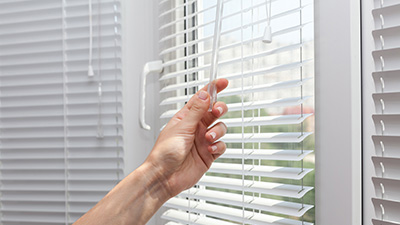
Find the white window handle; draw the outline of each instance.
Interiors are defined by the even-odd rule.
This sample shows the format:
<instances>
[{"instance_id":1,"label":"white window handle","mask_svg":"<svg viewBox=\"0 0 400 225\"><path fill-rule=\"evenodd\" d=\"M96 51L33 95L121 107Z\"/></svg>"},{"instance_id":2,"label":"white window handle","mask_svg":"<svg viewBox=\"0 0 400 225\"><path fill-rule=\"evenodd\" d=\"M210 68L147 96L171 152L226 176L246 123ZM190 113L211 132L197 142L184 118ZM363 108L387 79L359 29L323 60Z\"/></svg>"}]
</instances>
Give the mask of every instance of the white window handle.
<instances>
[{"instance_id":1,"label":"white window handle","mask_svg":"<svg viewBox=\"0 0 400 225\"><path fill-rule=\"evenodd\" d=\"M139 114L141 127L146 130L151 130L151 128L147 123L146 125L145 116L145 108L146 84L146 80L147 76L151 73L161 73L163 69L163 64L161 60L156 61L148 62L144 65L141 80L141 91L142 93L141 98L141 102Z\"/></svg>"}]
</instances>

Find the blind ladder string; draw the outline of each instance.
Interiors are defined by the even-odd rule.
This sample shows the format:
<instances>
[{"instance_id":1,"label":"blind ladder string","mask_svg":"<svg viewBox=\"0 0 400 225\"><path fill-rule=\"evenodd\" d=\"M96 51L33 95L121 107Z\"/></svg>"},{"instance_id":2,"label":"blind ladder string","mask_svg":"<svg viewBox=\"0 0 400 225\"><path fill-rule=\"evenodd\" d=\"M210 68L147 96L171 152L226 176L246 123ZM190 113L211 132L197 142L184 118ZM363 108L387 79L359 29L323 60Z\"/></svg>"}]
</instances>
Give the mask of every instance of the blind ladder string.
<instances>
[{"instance_id":1,"label":"blind ladder string","mask_svg":"<svg viewBox=\"0 0 400 225\"><path fill-rule=\"evenodd\" d=\"M117 36L118 32L117 21L117 14L118 8L117 1L119 0L114 0L113 10L114 14L114 59L117 59L118 55L117 52L118 40ZM116 133L118 137L120 132L119 127L119 120L118 116L119 112L118 104L118 95L116 94L115 97L115 102L116 104L115 109ZM118 80L117 70L118 66L117 64L117 60L115 60L114 65L114 78L116 85ZM122 177L120 173L121 165L120 161L118 160L117 163L118 172L117 173L117 178L118 182L120 181ZM117 153L117 158L119 159L120 157L120 141L117 137L116 141ZM118 93L118 87L119 86L115 85L115 93L117 93Z\"/></svg>"},{"instance_id":2,"label":"blind ladder string","mask_svg":"<svg viewBox=\"0 0 400 225\"><path fill-rule=\"evenodd\" d=\"M245 197L244 199L245 191L245 183L244 162L245 154L244 147L245 149L244 140L244 70L243 65L244 67L243 53L244 55L243 37L244 33L243 28L243 0L241 0L241 29L240 27L241 33L241 130L242 140L241 144L242 150L242 224L244 225L245 223Z\"/></svg>"},{"instance_id":3,"label":"blind ladder string","mask_svg":"<svg viewBox=\"0 0 400 225\"><path fill-rule=\"evenodd\" d=\"M67 63L66 64L67 57L66 52L67 48L66 39L67 38L66 31L66 0L63 0L62 3L61 14L62 12L62 44L63 66L63 75L62 73L63 79L63 122L64 136L63 140L64 144L64 187L65 209L65 225L69 225L69 206L68 202L69 196L68 191L69 187L68 182L68 175L69 177L68 170L68 137L67 106Z\"/></svg>"},{"instance_id":4,"label":"blind ladder string","mask_svg":"<svg viewBox=\"0 0 400 225\"><path fill-rule=\"evenodd\" d=\"M92 15L93 17L92 8L92 0L88 0L89 20L89 51L88 68L88 76L93 78L94 74L92 62L93 56L93 21Z\"/></svg>"},{"instance_id":5,"label":"blind ladder string","mask_svg":"<svg viewBox=\"0 0 400 225\"><path fill-rule=\"evenodd\" d=\"M189 67L189 26L189 0L183 0L184 8L183 13L184 13L183 17L185 18L184 21L184 26L183 28L185 32L184 35L184 40L186 47L185 45L184 55L186 59L185 61L184 68L186 70L184 80L186 84L185 93L185 94L187 98L186 102L188 102L190 98L189 88L188 84L189 78L189 72L190 74ZM191 190L189 187L188 192L188 199L187 197L188 203L188 212L187 216L188 224L192 224L191 221L191 198Z\"/></svg>"},{"instance_id":6,"label":"blind ladder string","mask_svg":"<svg viewBox=\"0 0 400 225\"><path fill-rule=\"evenodd\" d=\"M300 56L299 54L300 59L299 59L301 64L300 69L300 79L301 85L300 85L301 105L301 118L303 118L304 114L303 89L303 64L302 66L303 60L303 28L300 28L299 32L300 50ZM303 23L302 15L302 0L299 0L300 8L299 15L300 27ZM302 121L301 124L301 136L305 135L304 134L304 121ZM305 154L304 153L304 140L302 140L301 143L301 155ZM305 172L304 171L304 158L302 158L301 161L301 173ZM304 177L302 177L301 182L301 191L305 190L304 189ZM301 201L302 207L301 205L301 211L304 207L304 196L302 196ZM304 225L304 215L301 216L302 225Z\"/></svg>"},{"instance_id":7,"label":"blind ladder string","mask_svg":"<svg viewBox=\"0 0 400 225\"><path fill-rule=\"evenodd\" d=\"M251 12L251 23L253 24L254 17L254 7L253 0L251 0L251 7L252 5ZM251 42L251 55L254 55L254 42ZM252 58L251 61L251 70L253 73L254 69L254 58ZM254 37L254 25L253 25L251 27L252 32L251 34L252 40ZM252 75L251 77L252 79L251 84L252 90L254 86L254 75ZM254 103L254 93L255 92L251 93L251 102ZM252 112L252 120L254 120L255 116L255 109L253 109ZM255 198L255 194L253 191L252 193L252 200L253 202ZM255 128L253 125L252 127L252 132L253 136L255 132ZM252 143L252 148L253 152L255 148L255 144L253 141ZM252 159L252 165L254 168L255 164L255 159ZM252 176L252 181L254 184L255 178L255 176ZM252 210L253 215L254 217L255 211L254 207Z\"/></svg>"},{"instance_id":8,"label":"blind ladder string","mask_svg":"<svg viewBox=\"0 0 400 225\"><path fill-rule=\"evenodd\" d=\"M101 60L101 5L100 0L98 0L98 14L97 19L98 27L98 35L97 39L98 45L97 43L98 58L98 62L97 66L98 66L97 70L98 76L98 111L97 132L97 138L102 139L104 138L104 131L102 121L102 115L103 95L102 85ZM114 24L116 21L115 22L116 19L114 14L114 16ZM94 37L90 38L93 39L93 38Z\"/></svg>"}]
</instances>

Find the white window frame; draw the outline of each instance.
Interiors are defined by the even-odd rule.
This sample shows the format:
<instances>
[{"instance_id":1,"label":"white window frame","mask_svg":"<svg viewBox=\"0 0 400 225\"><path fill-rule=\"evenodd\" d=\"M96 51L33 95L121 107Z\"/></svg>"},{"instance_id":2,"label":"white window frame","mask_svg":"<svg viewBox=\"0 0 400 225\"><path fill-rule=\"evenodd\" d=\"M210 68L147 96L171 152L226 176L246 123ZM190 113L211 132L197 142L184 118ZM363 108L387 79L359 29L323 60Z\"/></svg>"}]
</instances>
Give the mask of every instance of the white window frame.
<instances>
[{"instance_id":1,"label":"white window frame","mask_svg":"<svg viewBox=\"0 0 400 225\"><path fill-rule=\"evenodd\" d=\"M316 133L316 224L326 225L335 224L341 224L362 225L362 189L361 162L362 158L361 147L361 66L360 13L361 5L360 1L338 0L333 1L321 0L315 0L315 58L316 70L315 75L316 95L315 99ZM147 61L158 59L158 12L157 1L134 1L122 0L124 34L123 38L124 78L124 119L125 123L124 137L134 137L125 139L126 160L125 164L126 174L141 164L151 149L158 131L144 132L140 127L138 120L138 103L140 92L139 84L142 67ZM147 91L148 96L147 106L157 105L159 101L158 92L157 75L149 77L148 83L151 87ZM152 127L160 127L155 116L161 114L156 110L149 110L149 122ZM158 213L148 224L161 224ZM139 150L134 146L142 146ZM143 53L138 57L137 52Z\"/></svg>"},{"instance_id":2,"label":"white window frame","mask_svg":"<svg viewBox=\"0 0 400 225\"><path fill-rule=\"evenodd\" d=\"M315 56L316 74L315 78L316 96L316 114L316 152L316 224L341 224L362 225L362 180L361 123L361 26L360 15L361 1L337 0L333 1L315 0L315 40L316 52Z\"/></svg>"}]
</instances>

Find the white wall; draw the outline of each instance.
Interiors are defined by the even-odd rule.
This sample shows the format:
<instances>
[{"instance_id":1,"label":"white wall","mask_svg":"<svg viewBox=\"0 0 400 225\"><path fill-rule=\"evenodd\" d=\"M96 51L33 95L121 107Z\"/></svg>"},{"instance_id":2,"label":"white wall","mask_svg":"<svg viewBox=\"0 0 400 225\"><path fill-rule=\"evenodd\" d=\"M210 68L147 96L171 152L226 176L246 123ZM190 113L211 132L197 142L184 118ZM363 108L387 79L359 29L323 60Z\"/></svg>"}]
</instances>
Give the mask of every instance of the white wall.
<instances>
[{"instance_id":1,"label":"white wall","mask_svg":"<svg viewBox=\"0 0 400 225\"><path fill-rule=\"evenodd\" d=\"M154 0L121 0L123 24L122 30L123 34L123 60L124 90L123 94L124 102L124 133L125 167L126 175L141 164L151 150L155 140L155 136L158 132L154 130L148 131L141 129L139 121L139 99L141 95L140 91L140 77L143 65L148 61L157 59L158 51L158 16L158 1ZM147 81L147 97L146 108L147 110L146 119L149 125L153 128L158 127L158 113L155 109L159 102L158 97L158 75L151 75ZM157 219L155 216L148 224L150 225L155 224Z\"/></svg>"}]
</instances>

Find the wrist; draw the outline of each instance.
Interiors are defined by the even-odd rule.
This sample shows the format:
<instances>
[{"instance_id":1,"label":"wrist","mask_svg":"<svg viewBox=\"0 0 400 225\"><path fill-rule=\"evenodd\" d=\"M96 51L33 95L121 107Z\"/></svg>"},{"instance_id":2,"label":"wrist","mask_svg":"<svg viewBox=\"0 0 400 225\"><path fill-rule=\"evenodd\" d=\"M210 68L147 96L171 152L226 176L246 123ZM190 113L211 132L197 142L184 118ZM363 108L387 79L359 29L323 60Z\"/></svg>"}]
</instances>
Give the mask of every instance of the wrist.
<instances>
[{"instance_id":1,"label":"wrist","mask_svg":"<svg viewBox=\"0 0 400 225\"><path fill-rule=\"evenodd\" d=\"M173 196L170 191L168 187L169 187L167 178L166 173L160 166L155 165L150 162L146 160L137 170L136 172L138 172L144 179L144 184L147 191L151 196L156 197L161 202L160 206L169 199Z\"/></svg>"}]
</instances>

